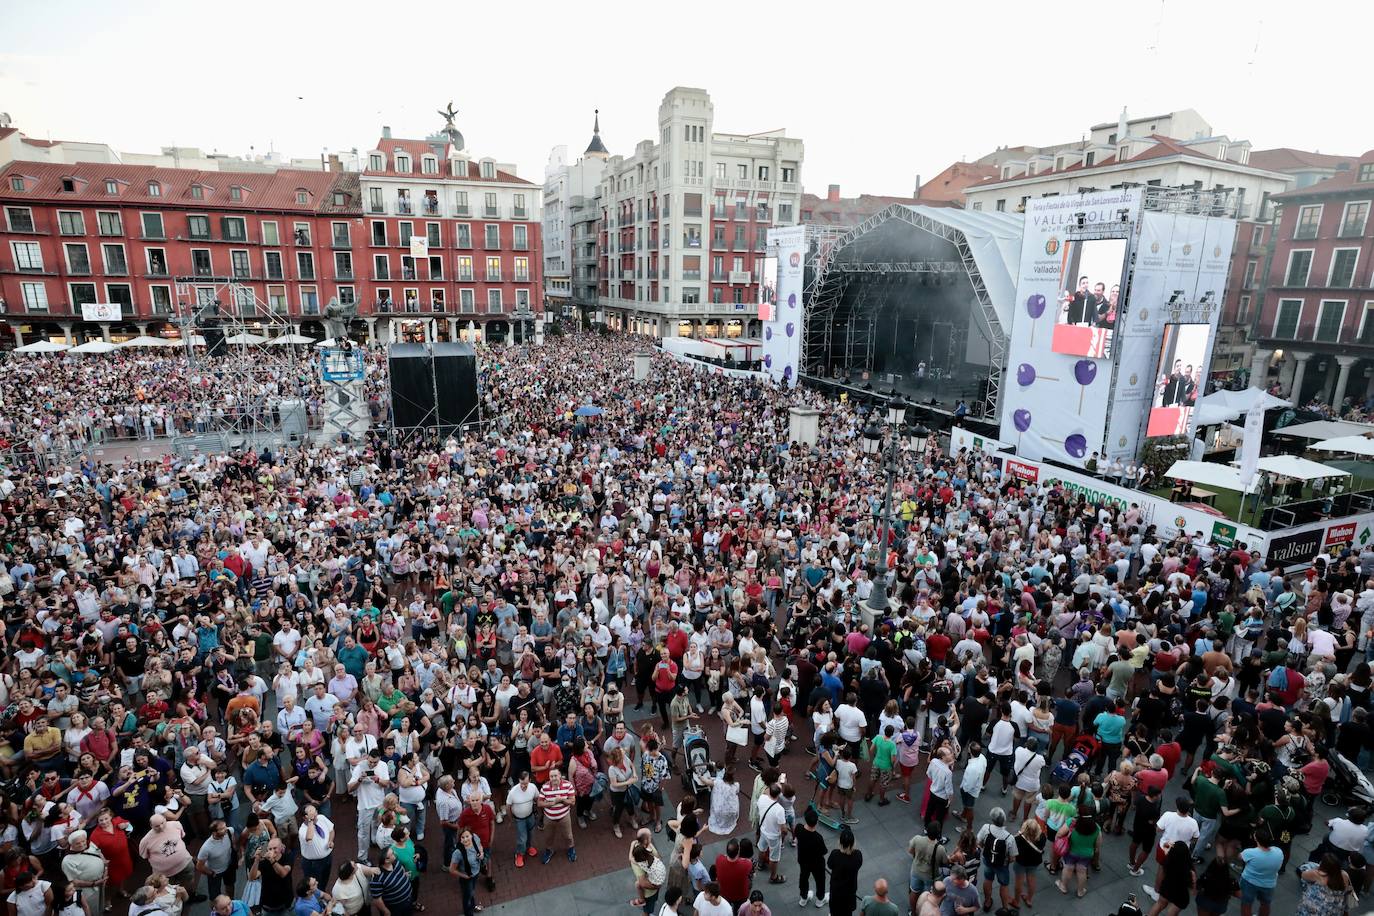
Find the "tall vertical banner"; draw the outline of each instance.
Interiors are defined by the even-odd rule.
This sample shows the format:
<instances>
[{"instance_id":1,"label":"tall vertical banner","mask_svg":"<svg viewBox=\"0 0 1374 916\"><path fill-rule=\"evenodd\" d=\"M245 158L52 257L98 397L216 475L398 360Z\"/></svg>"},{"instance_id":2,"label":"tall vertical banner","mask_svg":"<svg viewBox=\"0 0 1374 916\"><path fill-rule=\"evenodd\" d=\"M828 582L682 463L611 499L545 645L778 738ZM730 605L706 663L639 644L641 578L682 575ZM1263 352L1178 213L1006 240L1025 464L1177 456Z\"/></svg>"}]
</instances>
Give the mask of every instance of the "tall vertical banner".
<instances>
[{"instance_id":1,"label":"tall vertical banner","mask_svg":"<svg viewBox=\"0 0 1374 916\"><path fill-rule=\"evenodd\" d=\"M1130 253L1130 230L1140 211L1142 196L1138 188L1027 200L1015 309L1008 349L1008 382L1003 386L1000 439L1016 447L1020 455L1082 466L1093 453L1102 453L1111 390L1115 352L1121 341L1121 329L1129 304L1124 296ZM1081 224L1086 229L1103 229L1102 238L1074 239L1071 230Z\"/></svg>"},{"instance_id":2,"label":"tall vertical banner","mask_svg":"<svg viewBox=\"0 0 1374 916\"><path fill-rule=\"evenodd\" d=\"M768 248L776 250L776 259L765 259L775 263L777 273L773 285L776 304L771 313L771 318L763 320L763 361L765 370L773 381L791 387L797 384L800 367L801 339L804 319L803 292L803 265L805 246L805 226L771 228L768 233ZM768 284L772 278L763 277L760 284Z\"/></svg>"}]
</instances>

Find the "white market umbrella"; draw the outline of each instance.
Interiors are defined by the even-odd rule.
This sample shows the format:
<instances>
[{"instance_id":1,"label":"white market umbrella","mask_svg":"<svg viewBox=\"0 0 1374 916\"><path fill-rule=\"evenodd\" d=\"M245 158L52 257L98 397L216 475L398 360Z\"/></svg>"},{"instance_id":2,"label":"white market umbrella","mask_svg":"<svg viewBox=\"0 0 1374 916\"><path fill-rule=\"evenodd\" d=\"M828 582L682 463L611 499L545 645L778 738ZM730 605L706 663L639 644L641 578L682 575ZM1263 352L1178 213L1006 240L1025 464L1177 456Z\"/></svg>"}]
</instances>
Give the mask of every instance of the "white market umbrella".
<instances>
[{"instance_id":1,"label":"white market umbrella","mask_svg":"<svg viewBox=\"0 0 1374 916\"><path fill-rule=\"evenodd\" d=\"M243 332L224 339L226 343L232 345L256 345L266 343L268 338L253 333Z\"/></svg>"},{"instance_id":2,"label":"white market umbrella","mask_svg":"<svg viewBox=\"0 0 1374 916\"><path fill-rule=\"evenodd\" d=\"M1350 476L1350 472L1342 469L1322 464L1292 455L1273 455L1259 459L1257 467L1266 472L1304 481L1330 477Z\"/></svg>"},{"instance_id":3,"label":"white market umbrella","mask_svg":"<svg viewBox=\"0 0 1374 916\"><path fill-rule=\"evenodd\" d=\"M104 354L117 350L118 346L111 342L103 340L92 340L71 348L68 352L72 354Z\"/></svg>"},{"instance_id":4,"label":"white market umbrella","mask_svg":"<svg viewBox=\"0 0 1374 916\"><path fill-rule=\"evenodd\" d=\"M330 337L313 344L318 348L328 348L336 346L337 342L335 338Z\"/></svg>"},{"instance_id":5,"label":"white market umbrella","mask_svg":"<svg viewBox=\"0 0 1374 916\"><path fill-rule=\"evenodd\" d=\"M1348 453L1364 456L1374 456L1374 438L1369 438L1365 436L1356 435L1354 436L1343 436L1316 442L1308 447L1314 450Z\"/></svg>"},{"instance_id":6,"label":"white market umbrella","mask_svg":"<svg viewBox=\"0 0 1374 916\"><path fill-rule=\"evenodd\" d=\"M1246 487L1241 483L1238 471L1234 468L1212 462L1181 460L1174 463L1165 473L1166 477L1234 491L1244 491Z\"/></svg>"},{"instance_id":7,"label":"white market umbrella","mask_svg":"<svg viewBox=\"0 0 1374 916\"><path fill-rule=\"evenodd\" d=\"M141 335L130 339L118 345L121 348L171 347L179 345L178 341L146 335Z\"/></svg>"},{"instance_id":8,"label":"white market umbrella","mask_svg":"<svg viewBox=\"0 0 1374 916\"><path fill-rule=\"evenodd\" d=\"M290 333L273 337L267 341L268 345L275 346L300 345L309 345L315 343L314 339L300 334Z\"/></svg>"},{"instance_id":9,"label":"white market umbrella","mask_svg":"<svg viewBox=\"0 0 1374 916\"><path fill-rule=\"evenodd\" d=\"M14 352L19 353L49 353L62 352L69 349L67 344L56 343L46 340L41 340L15 348Z\"/></svg>"},{"instance_id":10,"label":"white market umbrella","mask_svg":"<svg viewBox=\"0 0 1374 916\"><path fill-rule=\"evenodd\" d=\"M1271 395L1260 389L1252 387L1242 391L1222 390L1198 399L1196 403L1193 416L1197 425L1210 426L1234 420L1257 407L1262 410L1293 406L1291 402Z\"/></svg>"},{"instance_id":11,"label":"white market umbrella","mask_svg":"<svg viewBox=\"0 0 1374 916\"><path fill-rule=\"evenodd\" d=\"M1272 431L1278 435L1299 437L1309 439L1323 440L1336 437L1362 435L1374 433L1374 425L1340 420L1317 420L1278 428Z\"/></svg>"}]
</instances>

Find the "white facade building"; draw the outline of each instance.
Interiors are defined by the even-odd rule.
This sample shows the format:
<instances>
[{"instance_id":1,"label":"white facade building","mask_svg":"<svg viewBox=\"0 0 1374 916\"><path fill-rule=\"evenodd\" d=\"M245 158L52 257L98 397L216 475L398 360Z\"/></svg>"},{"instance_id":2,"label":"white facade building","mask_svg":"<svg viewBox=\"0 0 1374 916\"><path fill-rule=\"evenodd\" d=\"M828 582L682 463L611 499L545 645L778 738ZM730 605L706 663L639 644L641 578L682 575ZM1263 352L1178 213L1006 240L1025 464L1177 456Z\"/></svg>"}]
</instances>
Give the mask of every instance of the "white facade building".
<instances>
[{"instance_id":1,"label":"white facade building","mask_svg":"<svg viewBox=\"0 0 1374 916\"><path fill-rule=\"evenodd\" d=\"M566 144L552 148L545 170L543 193L542 234L544 258L544 291L546 302L552 312L559 313L570 304L573 296L574 252L574 209L583 209L596 197L609 154L599 136L599 109L594 116L594 131L592 139L581 158L570 164Z\"/></svg>"},{"instance_id":2,"label":"white facade building","mask_svg":"<svg viewBox=\"0 0 1374 916\"><path fill-rule=\"evenodd\" d=\"M716 132L713 106L707 91L677 86L665 95L658 112L658 141L641 140L630 157L611 156L600 186L602 221L600 237L599 310L609 327L660 336L752 336L758 333L756 289L769 227L796 224L800 219L803 143L778 129L750 135Z\"/></svg>"},{"instance_id":3,"label":"white facade building","mask_svg":"<svg viewBox=\"0 0 1374 916\"><path fill-rule=\"evenodd\" d=\"M1292 181L1288 175L1249 165L1250 143L1215 134L1210 125L1195 111L1190 109L1144 118L1128 119L1124 110L1117 122L1093 125L1082 142L1042 147L1014 147L995 151L978 162L997 165L1000 175L965 188L968 209L1016 212L1028 198L1124 187L1153 186L1175 189L1230 190L1241 219L1261 216L1269 197L1285 190Z\"/></svg>"}]
</instances>

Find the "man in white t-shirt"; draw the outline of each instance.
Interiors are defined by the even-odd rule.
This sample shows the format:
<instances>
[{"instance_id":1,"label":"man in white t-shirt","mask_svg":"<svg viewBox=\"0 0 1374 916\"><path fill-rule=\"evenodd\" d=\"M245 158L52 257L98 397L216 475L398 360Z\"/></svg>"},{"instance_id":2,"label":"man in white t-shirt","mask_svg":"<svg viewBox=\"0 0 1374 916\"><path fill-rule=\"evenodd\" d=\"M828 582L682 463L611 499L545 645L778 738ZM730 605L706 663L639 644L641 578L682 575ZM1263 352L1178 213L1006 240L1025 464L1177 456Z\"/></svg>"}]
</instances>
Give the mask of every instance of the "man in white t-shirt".
<instances>
[{"instance_id":1,"label":"man in white t-shirt","mask_svg":"<svg viewBox=\"0 0 1374 916\"><path fill-rule=\"evenodd\" d=\"M516 785L510 788L507 794L506 801L515 822L516 834L516 844L515 863L517 868L524 866L525 857L537 855L537 850L533 843L533 834L535 827L535 812L540 793L538 786L532 782L528 771L523 771Z\"/></svg>"},{"instance_id":2,"label":"man in white t-shirt","mask_svg":"<svg viewBox=\"0 0 1374 916\"><path fill-rule=\"evenodd\" d=\"M353 768L348 785L349 791L354 793L357 800L357 820L358 856L365 859L369 854L372 836L375 831L377 813L384 801L391 784L388 767L381 760L380 750L372 747L366 756Z\"/></svg>"},{"instance_id":3,"label":"man in white t-shirt","mask_svg":"<svg viewBox=\"0 0 1374 916\"><path fill-rule=\"evenodd\" d=\"M834 711L836 730L840 738L852 747L856 754L859 752L859 743L862 739L868 723L865 714L857 705L857 697L851 692L845 696L844 701Z\"/></svg>"},{"instance_id":4,"label":"man in white t-shirt","mask_svg":"<svg viewBox=\"0 0 1374 916\"><path fill-rule=\"evenodd\" d=\"M786 822L786 809L782 800L782 786L780 782L769 787L767 792L761 796L757 804L759 819L759 841L760 851L766 858L771 882L777 884L778 866L782 853L782 838L787 829Z\"/></svg>"},{"instance_id":5,"label":"man in white t-shirt","mask_svg":"<svg viewBox=\"0 0 1374 916\"><path fill-rule=\"evenodd\" d=\"M1164 860L1169 846L1176 842L1180 842L1191 845L1200 835L1200 828L1192 813L1192 801L1186 797L1179 797L1176 801L1176 810L1164 813L1158 820L1156 829L1159 836L1156 857L1159 865L1154 886L1144 885L1143 889L1154 901L1159 899L1159 889L1164 873Z\"/></svg>"},{"instance_id":6,"label":"man in white t-shirt","mask_svg":"<svg viewBox=\"0 0 1374 916\"><path fill-rule=\"evenodd\" d=\"M692 903L692 907L697 916L733 916L733 906L721 897L719 884L712 881L706 884L703 890L699 892Z\"/></svg>"}]
</instances>

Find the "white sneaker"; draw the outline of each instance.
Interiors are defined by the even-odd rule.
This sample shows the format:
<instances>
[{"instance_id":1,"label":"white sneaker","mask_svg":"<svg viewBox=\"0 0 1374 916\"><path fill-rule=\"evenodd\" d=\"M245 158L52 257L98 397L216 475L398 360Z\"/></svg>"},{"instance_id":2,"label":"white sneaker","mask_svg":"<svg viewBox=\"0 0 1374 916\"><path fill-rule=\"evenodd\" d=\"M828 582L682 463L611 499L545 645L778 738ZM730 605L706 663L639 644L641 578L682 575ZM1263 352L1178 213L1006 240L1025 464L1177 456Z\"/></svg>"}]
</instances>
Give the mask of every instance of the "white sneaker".
<instances>
[{"instance_id":1,"label":"white sneaker","mask_svg":"<svg viewBox=\"0 0 1374 916\"><path fill-rule=\"evenodd\" d=\"M1148 897L1155 901L1158 901L1160 896L1158 891L1151 885L1146 884L1141 886Z\"/></svg>"},{"instance_id":2,"label":"white sneaker","mask_svg":"<svg viewBox=\"0 0 1374 916\"><path fill-rule=\"evenodd\" d=\"M808 896L800 899L798 904L799 908L805 908L810 900L812 895L808 895Z\"/></svg>"},{"instance_id":3,"label":"white sneaker","mask_svg":"<svg viewBox=\"0 0 1374 916\"><path fill-rule=\"evenodd\" d=\"M819 909L823 909L827 907L829 898L827 893L826 896L816 899L815 906Z\"/></svg>"}]
</instances>

